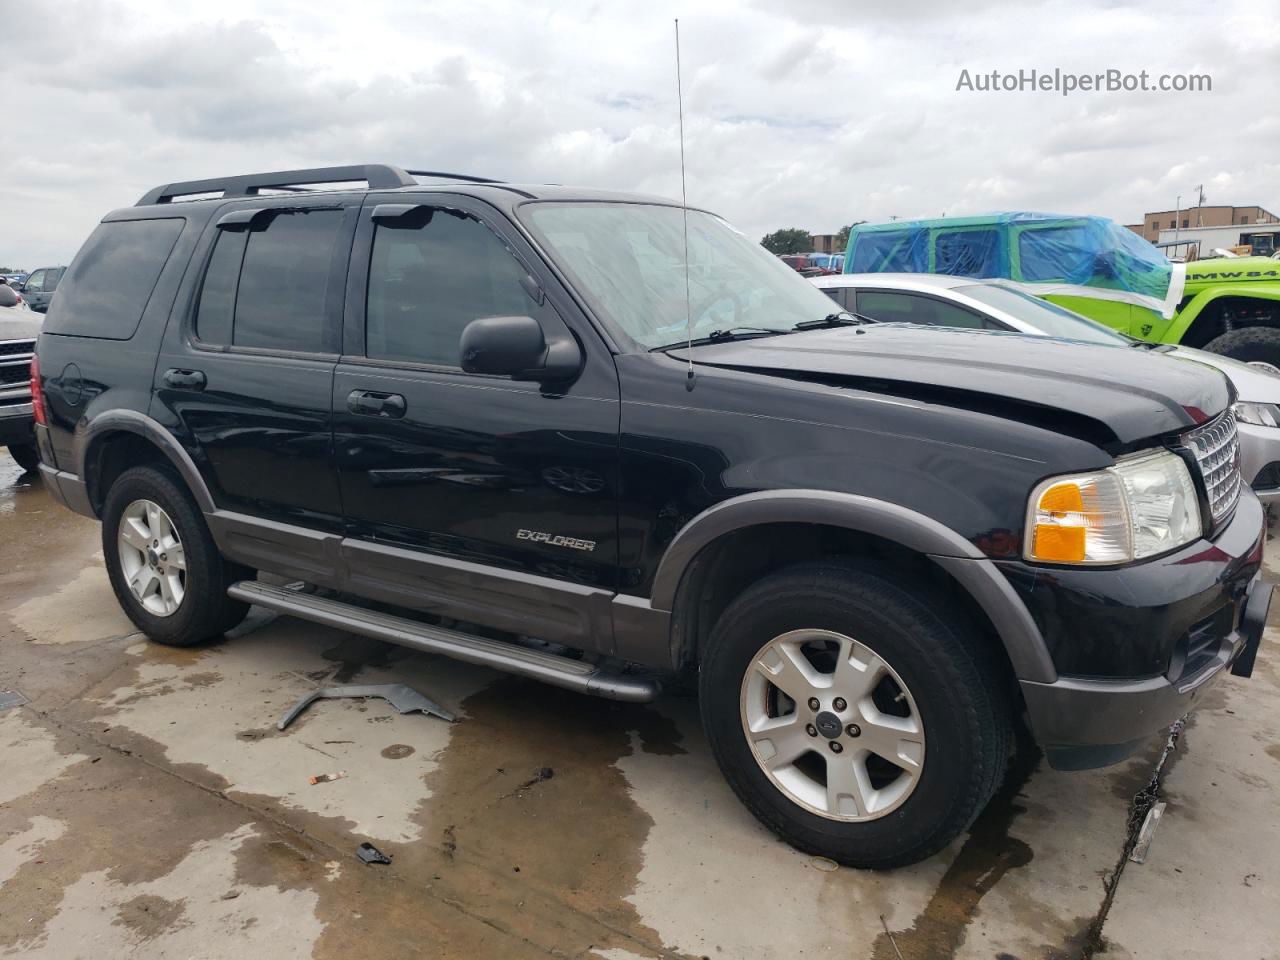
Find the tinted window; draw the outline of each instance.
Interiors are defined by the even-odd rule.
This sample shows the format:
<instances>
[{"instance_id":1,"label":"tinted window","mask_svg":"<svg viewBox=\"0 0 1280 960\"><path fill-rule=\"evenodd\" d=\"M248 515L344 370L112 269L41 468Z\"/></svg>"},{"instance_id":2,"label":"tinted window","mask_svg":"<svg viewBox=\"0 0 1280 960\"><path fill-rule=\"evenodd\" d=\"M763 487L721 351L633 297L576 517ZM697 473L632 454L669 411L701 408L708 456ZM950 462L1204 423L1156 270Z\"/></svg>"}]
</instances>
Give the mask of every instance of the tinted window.
<instances>
[{"instance_id":1,"label":"tinted window","mask_svg":"<svg viewBox=\"0 0 1280 960\"><path fill-rule=\"evenodd\" d=\"M219 230L214 249L207 268L197 308L196 321L196 336L205 342L215 344L230 344L231 340L237 282L248 235L245 231Z\"/></svg>"},{"instance_id":2,"label":"tinted window","mask_svg":"<svg viewBox=\"0 0 1280 960\"><path fill-rule=\"evenodd\" d=\"M903 293L864 290L858 293L857 302L859 314L881 322L897 322L977 329L1003 329L999 325L965 308L926 296Z\"/></svg>"},{"instance_id":3,"label":"tinted window","mask_svg":"<svg viewBox=\"0 0 1280 960\"><path fill-rule=\"evenodd\" d=\"M235 346L277 349L302 352L327 352L337 347L326 334L325 300L334 250L343 214L342 210L313 210L284 213L266 218L249 230L235 300L232 341Z\"/></svg>"},{"instance_id":4,"label":"tinted window","mask_svg":"<svg viewBox=\"0 0 1280 960\"><path fill-rule=\"evenodd\" d=\"M520 282L525 272L490 228L472 218L443 209L428 209L393 220L379 221L374 237L367 294L366 355L379 359L411 361L455 367L459 365L459 341L464 326L479 317L528 315L534 303Z\"/></svg>"},{"instance_id":5,"label":"tinted window","mask_svg":"<svg viewBox=\"0 0 1280 960\"><path fill-rule=\"evenodd\" d=\"M57 289L64 270L60 268L58 269L52 269L47 272L45 280L45 292L52 293Z\"/></svg>"},{"instance_id":6,"label":"tinted window","mask_svg":"<svg viewBox=\"0 0 1280 960\"><path fill-rule=\"evenodd\" d=\"M182 218L165 218L101 223L83 246L62 281L43 330L58 334L128 340L136 329L162 270L185 224Z\"/></svg>"}]
</instances>

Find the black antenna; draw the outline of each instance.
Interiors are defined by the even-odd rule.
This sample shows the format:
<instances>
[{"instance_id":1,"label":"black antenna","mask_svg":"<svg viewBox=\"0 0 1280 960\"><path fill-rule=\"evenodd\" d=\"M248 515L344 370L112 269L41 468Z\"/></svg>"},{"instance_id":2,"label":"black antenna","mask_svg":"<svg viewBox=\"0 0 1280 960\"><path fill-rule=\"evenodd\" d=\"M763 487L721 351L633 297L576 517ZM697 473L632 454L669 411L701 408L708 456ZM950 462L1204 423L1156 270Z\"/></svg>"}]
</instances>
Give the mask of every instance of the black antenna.
<instances>
[{"instance_id":1,"label":"black antenna","mask_svg":"<svg viewBox=\"0 0 1280 960\"><path fill-rule=\"evenodd\" d=\"M684 275L686 292L686 311L687 357L688 366L686 386L687 390L693 390L695 375L691 352L692 346L692 325L688 241L687 198L683 121L682 88L678 17L675 21L675 37L677 80L677 94L679 125L680 157L682 197Z\"/></svg>"}]
</instances>

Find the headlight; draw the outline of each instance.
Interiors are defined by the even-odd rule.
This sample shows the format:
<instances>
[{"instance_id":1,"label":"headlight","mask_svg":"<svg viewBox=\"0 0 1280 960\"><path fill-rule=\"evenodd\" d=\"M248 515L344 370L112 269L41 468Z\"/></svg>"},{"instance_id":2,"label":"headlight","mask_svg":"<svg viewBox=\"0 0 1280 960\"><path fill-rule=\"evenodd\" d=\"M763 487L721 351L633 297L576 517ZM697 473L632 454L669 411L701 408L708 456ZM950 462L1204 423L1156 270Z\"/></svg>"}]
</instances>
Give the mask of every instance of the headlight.
<instances>
[{"instance_id":1,"label":"headlight","mask_svg":"<svg viewBox=\"0 0 1280 960\"><path fill-rule=\"evenodd\" d=\"M1051 478L1039 484L1030 497L1023 552L1027 560L1065 564L1116 564L1153 556L1195 540L1203 533L1198 498L1185 462L1177 455L1163 450L1137 454L1118 460L1114 466L1101 471Z\"/></svg>"},{"instance_id":2,"label":"headlight","mask_svg":"<svg viewBox=\"0 0 1280 960\"><path fill-rule=\"evenodd\" d=\"M1234 404L1232 409L1238 421L1250 424L1272 427L1280 426L1280 410L1273 404L1241 401Z\"/></svg>"}]
</instances>

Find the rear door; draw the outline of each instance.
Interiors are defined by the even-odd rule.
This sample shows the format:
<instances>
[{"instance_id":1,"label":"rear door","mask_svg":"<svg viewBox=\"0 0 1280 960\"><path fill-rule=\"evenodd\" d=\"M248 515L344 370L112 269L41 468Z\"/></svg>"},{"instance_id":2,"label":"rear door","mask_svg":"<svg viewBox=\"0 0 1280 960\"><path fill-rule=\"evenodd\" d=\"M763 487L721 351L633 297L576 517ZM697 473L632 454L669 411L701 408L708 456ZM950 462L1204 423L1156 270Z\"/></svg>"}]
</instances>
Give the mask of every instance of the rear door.
<instances>
[{"instance_id":1,"label":"rear door","mask_svg":"<svg viewBox=\"0 0 1280 960\"><path fill-rule=\"evenodd\" d=\"M335 449L349 538L343 544L354 590L386 600L583 648L611 649L608 603L616 587L618 387L613 359L564 292L546 275L534 280L537 256L507 220L477 199L433 193L382 204L372 195L361 216L348 290L344 351L333 385ZM505 315L534 316L547 332L574 332L585 356L580 375L571 382L550 384L462 372L458 338L471 319Z\"/></svg>"},{"instance_id":2,"label":"rear door","mask_svg":"<svg viewBox=\"0 0 1280 960\"><path fill-rule=\"evenodd\" d=\"M46 278L50 271L45 269L40 269L35 271L28 277L23 286L22 293L24 299L33 310L43 312L47 311L47 297L45 293L45 286Z\"/></svg>"},{"instance_id":3,"label":"rear door","mask_svg":"<svg viewBox=\"0 0 1280 960\"><path fill-rule=\"evenodd\" d=\"M341 505L332 458L331 386L339 348L344 278L361 197L329 196L311 201L259 199L232 204L216 213L200 242L156 367L152 415L184 439L219 508L255 520L276 521L337 533L341 530ZM305 551L305 541L292 544Z\"/></svg>"}]
</instances>

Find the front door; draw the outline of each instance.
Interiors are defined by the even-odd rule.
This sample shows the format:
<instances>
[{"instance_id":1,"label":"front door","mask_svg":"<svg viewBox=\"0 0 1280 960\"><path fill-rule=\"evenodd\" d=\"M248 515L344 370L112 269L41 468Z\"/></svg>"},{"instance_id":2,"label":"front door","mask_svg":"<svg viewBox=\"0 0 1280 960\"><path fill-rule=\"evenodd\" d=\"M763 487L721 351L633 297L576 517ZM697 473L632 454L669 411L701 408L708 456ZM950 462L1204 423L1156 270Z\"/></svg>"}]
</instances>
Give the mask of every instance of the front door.
<instances>
[{"instance_id":1,"label":"front door","mask_svg":"<svg viewBox=\"0 0 1280 960\"><path fill-rule=\"evenodd\" d=\"M343 543L354 590L454 618L584 648L611 649L608 604L616 587L618 388L613 359L561 289L536 271L537 256L510 225L478 200L434 194L396 196L394 205L370 196L360 217L348 286L344 349L333 384L334 444L348 539ZM585 355L580 375L571 382L552 384L462 372L458 338L468 321L487 316L534 316L547 331L562 332L571 324Z\"/></svg>"}]
</instances>

